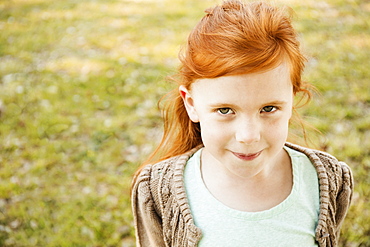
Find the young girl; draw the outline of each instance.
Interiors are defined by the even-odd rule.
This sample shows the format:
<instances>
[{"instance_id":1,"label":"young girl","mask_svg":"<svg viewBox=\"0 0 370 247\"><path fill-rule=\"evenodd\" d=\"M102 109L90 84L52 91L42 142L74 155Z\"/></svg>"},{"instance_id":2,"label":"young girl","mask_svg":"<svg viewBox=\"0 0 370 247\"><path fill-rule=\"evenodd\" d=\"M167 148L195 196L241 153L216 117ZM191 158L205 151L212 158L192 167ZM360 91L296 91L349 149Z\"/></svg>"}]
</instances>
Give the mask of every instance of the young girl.
<instances>
[{"instance_id":1,"label":"young girl","mask_svg":"<svg viewBox=\"0 0 370 247\"><path fill-rule=\"evenodd\" d=\"M185 52L180 56L181 62L179 87L170 94L164 107L164 120L165 126L163 139L148 163L137 170L132 189L132 205L136 230L137 246L219 246L223 247L252 246L337 246L341 224L350 204L353 186L350 168L329 154L295 145L287 142L289 122L292 116L294 96L300 93L309 97L308 85L300 81L305 59L300 50L296 35L286 11L261 2L245 4L235 0L230 0L205 12L207 13L190 34Z\"/></svg>"}]
</instances>

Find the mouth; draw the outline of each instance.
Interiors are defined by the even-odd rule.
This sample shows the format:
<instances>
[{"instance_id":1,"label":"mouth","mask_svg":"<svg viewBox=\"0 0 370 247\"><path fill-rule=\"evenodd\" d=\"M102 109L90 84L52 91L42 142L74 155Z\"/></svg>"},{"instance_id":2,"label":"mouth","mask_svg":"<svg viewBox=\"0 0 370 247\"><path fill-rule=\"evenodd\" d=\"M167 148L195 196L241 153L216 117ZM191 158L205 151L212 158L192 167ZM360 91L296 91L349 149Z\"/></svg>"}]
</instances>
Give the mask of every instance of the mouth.
<instances>
[{"instance_id":1,"label":"mouth","mask_svg":"<svg viewBox=\"0 0 370 247\"><path fill-rule=\"evenodd\" d=\"M246 161L250 161L256 159L262 152L262 150L256 153L252 153L248 154L238 153L232 152L236 157L242 160Z\"/></svg>"}]
</instances>

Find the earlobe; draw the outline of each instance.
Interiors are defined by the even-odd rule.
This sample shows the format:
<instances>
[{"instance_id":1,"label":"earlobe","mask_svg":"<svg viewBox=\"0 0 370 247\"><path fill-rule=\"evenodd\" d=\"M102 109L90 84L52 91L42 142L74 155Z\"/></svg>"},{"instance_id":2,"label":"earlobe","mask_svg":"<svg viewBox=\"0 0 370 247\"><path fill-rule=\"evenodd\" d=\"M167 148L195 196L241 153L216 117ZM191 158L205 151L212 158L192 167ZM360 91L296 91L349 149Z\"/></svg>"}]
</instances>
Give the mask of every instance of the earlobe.
<instances>
[{"instance_id":1,"label":"earlobe","mask_svg":"<svg viewBox=\"0 0 370 247\"><path fill-rule=\"evenodd\" d=\"M182 85L179 88L179 92L182 99L183 99L184 105L186 109L188 115L192 122L199 122L199 118L195 107L194 105L194 101L189 91Z\"/></svg>"}]
</instances>

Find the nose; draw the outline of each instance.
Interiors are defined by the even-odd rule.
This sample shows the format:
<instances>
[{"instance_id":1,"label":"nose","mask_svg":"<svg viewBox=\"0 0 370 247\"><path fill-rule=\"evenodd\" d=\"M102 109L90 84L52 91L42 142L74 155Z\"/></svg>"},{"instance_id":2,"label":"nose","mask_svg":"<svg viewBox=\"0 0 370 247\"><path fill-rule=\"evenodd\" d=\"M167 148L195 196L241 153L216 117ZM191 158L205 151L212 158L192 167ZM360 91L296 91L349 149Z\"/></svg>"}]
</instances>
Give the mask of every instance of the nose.
<instances>
[{"instance_id":1,"label":"nose","mask_svg":"<svg viewBox=\"0 0 370 247\"><path fill-rule=\"evenodd\" d=\"M248 144L252 144L260 141L261 135L261 127L256 120L243 120L245 121L240 121L236 129L235 136L236 140L241 143Z\"/></svg>"}]
</instances>

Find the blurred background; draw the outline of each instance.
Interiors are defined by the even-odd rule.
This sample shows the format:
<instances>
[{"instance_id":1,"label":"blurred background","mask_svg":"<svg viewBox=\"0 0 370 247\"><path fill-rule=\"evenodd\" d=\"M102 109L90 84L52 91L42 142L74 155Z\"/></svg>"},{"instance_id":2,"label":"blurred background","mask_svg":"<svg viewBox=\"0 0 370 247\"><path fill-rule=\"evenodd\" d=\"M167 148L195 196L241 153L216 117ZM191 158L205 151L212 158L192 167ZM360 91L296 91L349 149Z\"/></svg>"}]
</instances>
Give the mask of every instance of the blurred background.
<instances>
[{"instance_id":1,"label":"blurred background","mask_svg":"<svg viewBox=\"0 0 370 247\"><path fill-rule=\"evenodd\" d=\"M203 10L221 1L211 0L6 0L0 0L0 246L127 246L135 246L129 193L133 172L154 147L161 135L162 124L156 102L173 86L164 79L175 72L178 65L177 54L191 29L204 14ZM342 229L341 246L370 246L370 69L370 2L366 0L334 0L318 1L281 0L276 3L289 5L295 12L294 24L300 35L303 49L309 57L304 79L317 87L321 94L315 94L312 102L299 110L306 121L321 132L310 131L311 143L317 148L330 152L353 167L356 185L352 205Z\"/></svg>"}]
</instances>

